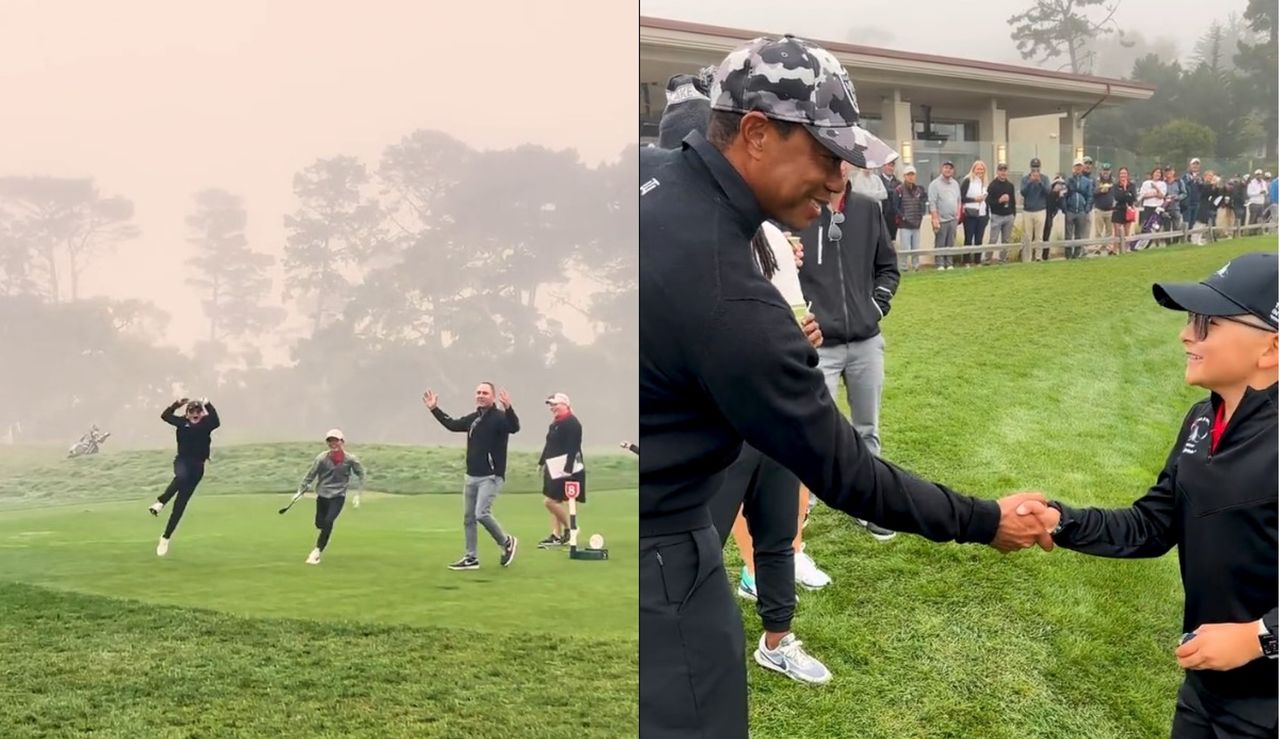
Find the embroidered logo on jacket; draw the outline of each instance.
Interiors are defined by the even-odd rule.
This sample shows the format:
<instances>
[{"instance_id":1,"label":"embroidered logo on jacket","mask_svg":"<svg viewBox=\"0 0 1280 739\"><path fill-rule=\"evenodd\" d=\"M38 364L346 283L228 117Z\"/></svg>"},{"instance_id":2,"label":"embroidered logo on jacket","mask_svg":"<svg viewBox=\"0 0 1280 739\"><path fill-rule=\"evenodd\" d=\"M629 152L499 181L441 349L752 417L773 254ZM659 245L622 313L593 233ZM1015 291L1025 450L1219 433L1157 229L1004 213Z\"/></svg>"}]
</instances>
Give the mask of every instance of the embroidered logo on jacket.
<instances>
[{"instance_id":1,"label":"embroidered logo on jacket","mask_svg":"<svg viewBox=\"0 0 1280 739\"><path fill-rule=\"evenodd\" d=\"M1212 419L1206 416L1197 419L1193 422L1182 450L1182 454L1192 454L1196 453L1200 442L1210 437L1212 424Z\"/></svg>"}]
</instances>

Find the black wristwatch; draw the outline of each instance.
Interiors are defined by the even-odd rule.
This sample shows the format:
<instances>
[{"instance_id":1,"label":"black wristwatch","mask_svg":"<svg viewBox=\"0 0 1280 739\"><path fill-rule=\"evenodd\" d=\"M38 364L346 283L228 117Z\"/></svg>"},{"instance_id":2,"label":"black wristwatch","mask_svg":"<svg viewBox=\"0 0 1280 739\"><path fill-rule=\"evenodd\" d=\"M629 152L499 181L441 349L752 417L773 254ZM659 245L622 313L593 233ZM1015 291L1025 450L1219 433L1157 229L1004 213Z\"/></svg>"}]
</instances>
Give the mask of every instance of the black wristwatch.
<instances>
[{"instance_id":1,"label":"black wristwatch","mask_svg":"<svg viewBox=\"0 0 1280 739\"><path fill-rule=\"evenodd\" d=\"M1259 639L1264 656L1268 658L1276 658L1280 651L1280 647L1277 643L1277 635L1267 628L1264 621L1259 620Z\"/></svg>"},{"instance_id":2,"label":"black wristwatch","mask_svg":"<svg viewBox=\"0 0 1280 739\"><path fill-rule=\"evenodd\" d=\"M1054 509L1059 512L1059 521L1057 525L1050 533L1051 536L1056 536L1062 531L1067 521L1066 515L1060 503L1056 501L1050 501L1047 506Z\"/></svg>"}]
</instances>

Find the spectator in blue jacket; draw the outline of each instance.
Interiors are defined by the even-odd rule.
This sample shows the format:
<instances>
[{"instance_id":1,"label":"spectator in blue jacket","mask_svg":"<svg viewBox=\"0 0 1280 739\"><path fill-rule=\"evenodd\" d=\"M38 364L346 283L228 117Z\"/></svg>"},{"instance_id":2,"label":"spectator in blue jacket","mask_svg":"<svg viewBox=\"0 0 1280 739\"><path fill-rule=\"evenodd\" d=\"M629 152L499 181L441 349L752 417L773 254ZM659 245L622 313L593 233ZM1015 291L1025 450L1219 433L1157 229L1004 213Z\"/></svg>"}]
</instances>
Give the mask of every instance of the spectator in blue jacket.
<instances>
[{"instance_id":1,"label":"spectator in blue jacket","mask_svg":"<svg viewBox=\"0 0 1280 739\"><path fill-rule=\"evenodd\" d=\"M1072 175L1066 180L1066 194L1062 205L1065 216L1065 240L1086 239L1090 237L1091 224L1090 217L1093 206L1093 181L1084 170L1084 159L1078 159L1073 162ZM1068 260L1082 257L1084 248L1079 246L1066 247L1065 255Z\"/></svg>"}]
</instances>

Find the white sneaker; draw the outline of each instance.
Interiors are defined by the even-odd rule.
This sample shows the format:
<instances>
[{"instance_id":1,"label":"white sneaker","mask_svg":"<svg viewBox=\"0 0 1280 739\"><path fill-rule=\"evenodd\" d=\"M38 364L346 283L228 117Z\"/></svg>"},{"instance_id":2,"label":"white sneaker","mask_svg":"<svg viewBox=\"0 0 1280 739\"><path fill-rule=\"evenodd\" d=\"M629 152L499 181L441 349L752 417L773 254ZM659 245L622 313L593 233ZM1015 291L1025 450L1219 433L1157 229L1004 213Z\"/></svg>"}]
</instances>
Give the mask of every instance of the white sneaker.
<instances>
[{"instance_id":1,"label":"white sneaker","mask_svg":"<svg viewBox=\"0 0 1280 739\"><path fill-rule=\"evenodd\" d=\"M306 560L306 564L312 565L316 565L320 564L321 553L319 549L315 547Z\"/></svg>"},{"instance_id":2,"label":"white sneaker","mask_svg":"<svg viewBox=\"0 0 1280 739\"><path fill-rule=\"evenodd\" d=\"M157 556L166 556L169 546L169 539L161 537L157 546L156 551Z\"/></svg>"},{"instance_id":3,"label":"white sneaker","mask_svg":"<svg viewBox=\"0 0 1280 739\"><path fill-rule=\"evenodd\" d=\"M157 501L151 505L148 509L150 513L154 516L158 516L163 509L163 504Z\"/></svg>"},{"instance_id":4,"label":"white sneaker","mask_svg":"<svg viewBox=\"0 0 1280 739\"><path fill-rule=\"evenodd\" d=\"M818 590L825 587L831 583L831 578L817 567L813 559L806 552L802 551L795 554L794 560L795 564L795 577L796 583L809 590Z\"/></svg>"},{"instance_id":5,"label":"white sneaker","mask_svg":"<svg viewBox=\"0 0 1280 739\"><path fill-rule=\"evenodd\" d=\"M824 684L830 681L831 675L826 666L805 652L800 641L792 633L788 633L780 642L776 649L770 650L766 648L764 635L762 635L753 656L756 662L767 669L779 672L797 681L812 684Z\"/></svg>"}]
</instances>

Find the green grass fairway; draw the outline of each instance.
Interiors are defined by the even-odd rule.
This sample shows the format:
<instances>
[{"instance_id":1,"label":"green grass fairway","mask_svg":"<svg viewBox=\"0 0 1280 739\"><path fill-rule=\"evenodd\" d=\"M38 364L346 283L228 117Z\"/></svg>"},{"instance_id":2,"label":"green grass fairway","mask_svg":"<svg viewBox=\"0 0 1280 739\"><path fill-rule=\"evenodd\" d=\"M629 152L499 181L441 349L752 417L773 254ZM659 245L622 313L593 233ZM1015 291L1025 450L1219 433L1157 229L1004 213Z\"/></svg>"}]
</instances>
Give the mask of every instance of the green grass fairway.
<instances>
[{"instance_id":1,"label":"green grass fairway","mask_svg":"<svg viewBox=\"0 0 1280 739\"><path fill-rule=\"evenodd\" d=\"M170 452L124 452L65 462L49 451L26 450L0 455L0 626L8 657L1 667L0 737L56 735L71 728L108 735L459 736L614 736L617 725L634 725L636 705L636 514L634 457L596 458L587 505L579 509L583 533L602 532L612 557L606 562L569 561L565 552L536 549L549 524L528 455L513 455L511 486L499 499L494 514L522 543L512 568L499 567L496 546L481 530L481 570L453 573L444 566L462 554L459 451L384 447L356 448L372 475L359 510L347 503L319 568L302 563L315 541L313 497L278 515L317 449L314 444L219 447L164 560L153 554L163 524L144 509L166 481ZM181 698L147 700L180 686Z\"/></svg>"},{"instance_id":2,"label":"green grass fairway","mask_svg":"<svg viewBox=\"0 0 1280 739\"><path fill-rule=\"evenodd\" d=\"M808 649L833 671L834 681L820 689L799 685L750 663L752 737L812 737L1006 739L1126 739L1167 736L1181 673L1172 654L1180 636L1182 597L1175 552L1157 560L1121 561L1039 549L1002 557L986 547L935 544L908 535L880 544L846 518L820 506L806 531L808 550L835 582L821 593L801 592L794 628ZM884 457L961 490L993 499L1016 489L1037 489L1077 505L1126 506L1154 481L1189 405L1206 394L1182 383L1184 359L1177 335L1186 318L1157 306L1150 295L1153 280L1200 280L1240 252L1277 249L1275 237L1224 242L1212 247L1178 247L1097 260L976 269L906 276L885 325L888 363L881 432ZM742 601L748 643L752 649L761 629L753 605ZM738 562L732 545L726 559Z\"/></svg>"}]
</instances>

